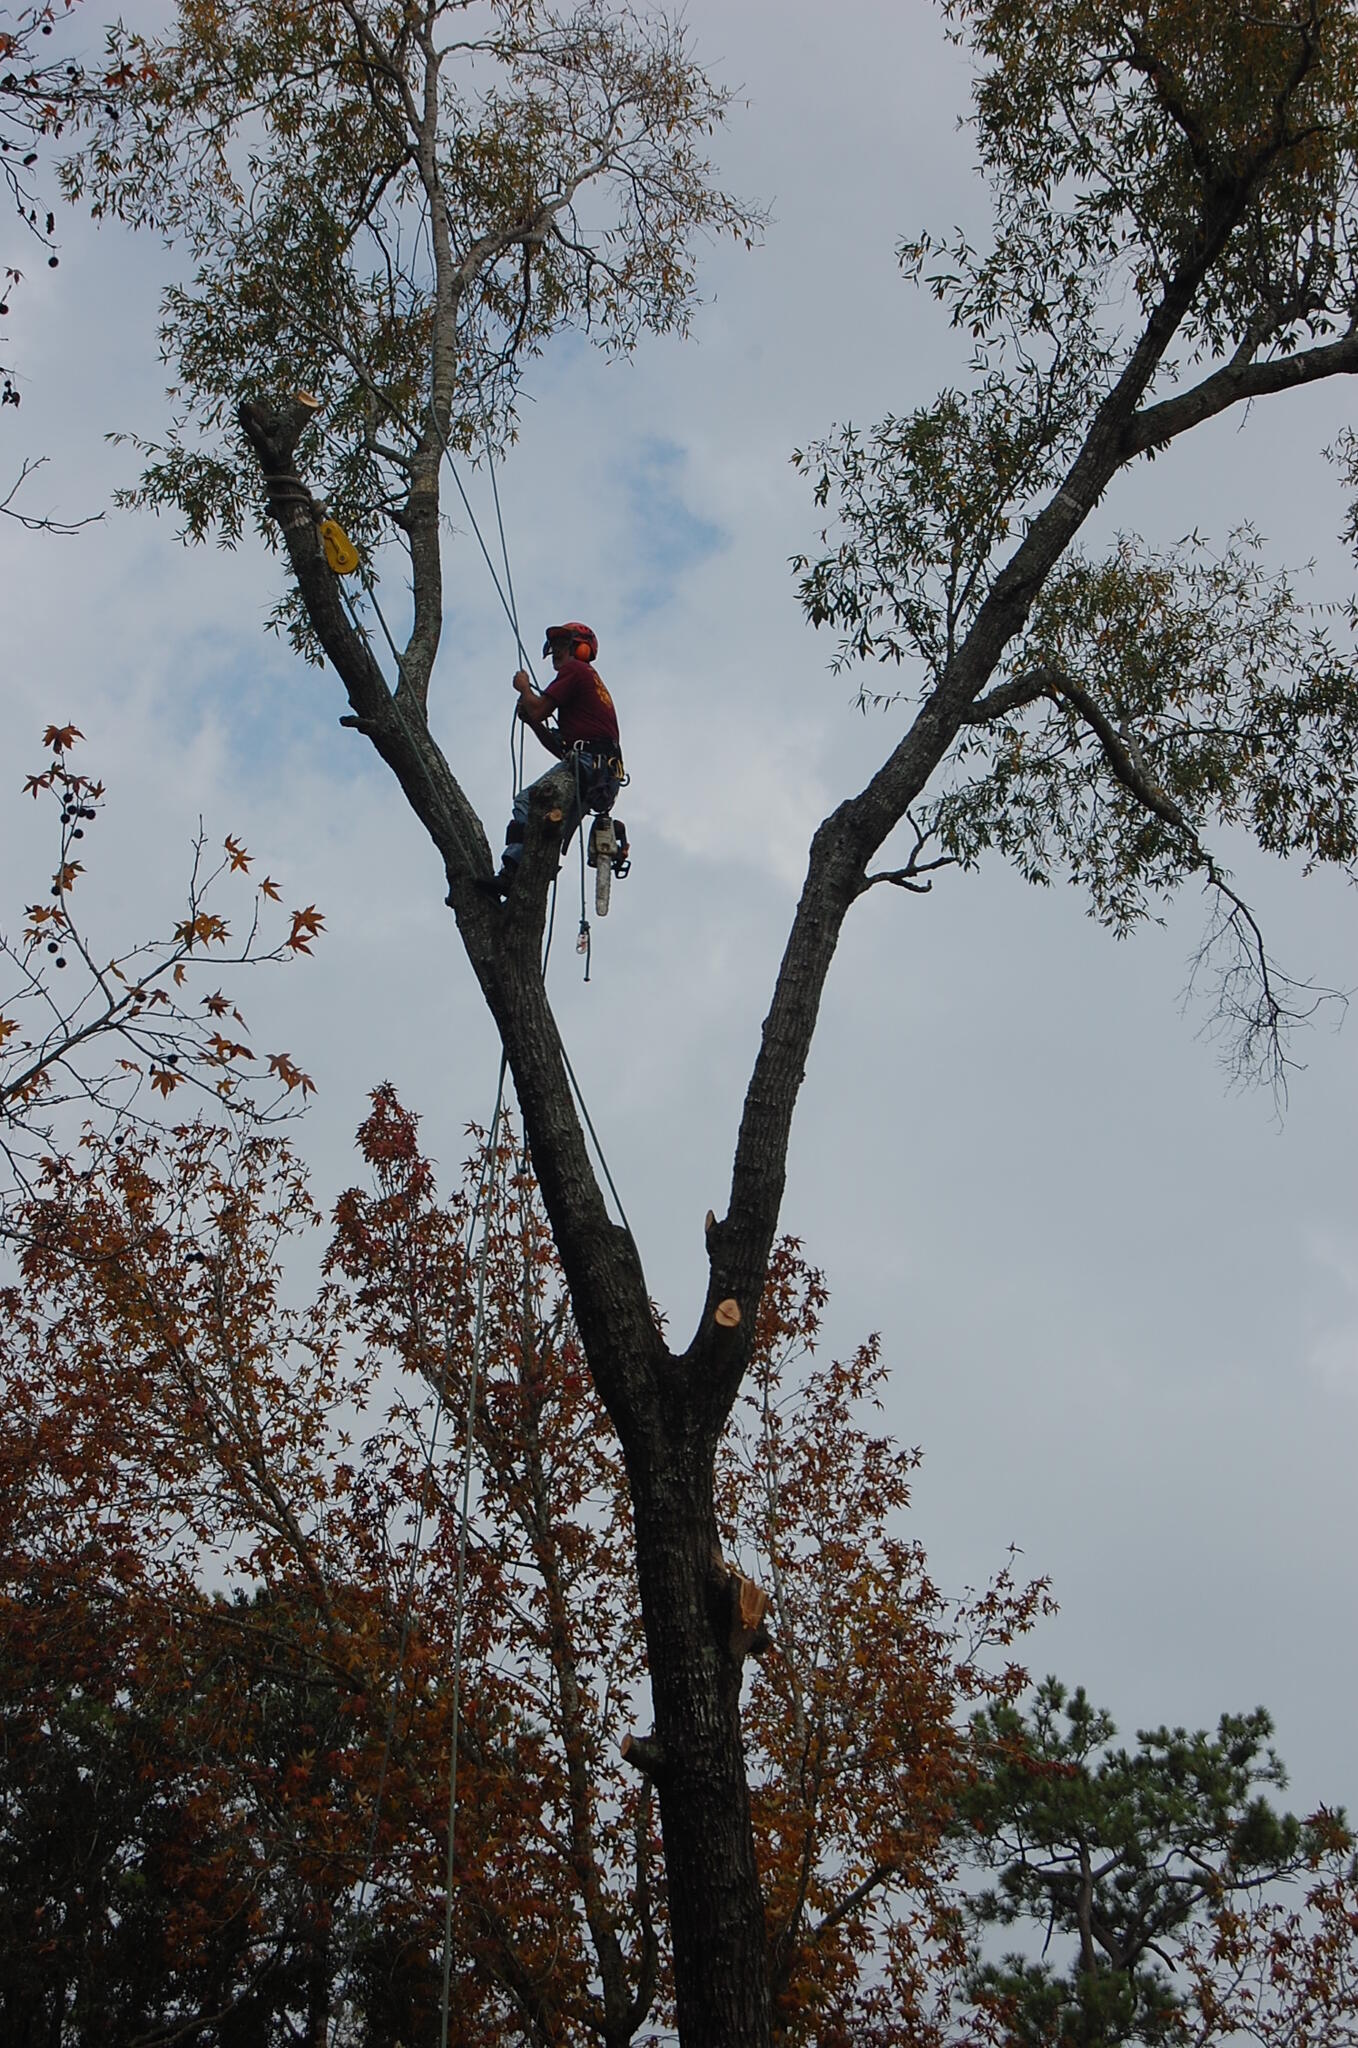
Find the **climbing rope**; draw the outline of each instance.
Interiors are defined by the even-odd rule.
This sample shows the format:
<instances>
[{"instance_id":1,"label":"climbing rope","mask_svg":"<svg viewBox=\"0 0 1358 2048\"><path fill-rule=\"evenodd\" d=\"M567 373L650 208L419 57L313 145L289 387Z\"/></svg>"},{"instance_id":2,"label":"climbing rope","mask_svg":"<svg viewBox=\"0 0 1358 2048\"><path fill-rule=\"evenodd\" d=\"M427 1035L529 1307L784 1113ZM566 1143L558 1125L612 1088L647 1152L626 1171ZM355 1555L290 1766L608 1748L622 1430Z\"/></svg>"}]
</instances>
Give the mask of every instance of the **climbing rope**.
<instances>
[{"instance_id":1,"label":"climbing rope","mask_svg":"<svg viewBox=\"0 0 1358 2048\"><path fill-rule=\"evenodd\" d=\"M400 1604L401 1626L385 1716L382 1752L352 1926L334 2007L334 2026L338 2025L351 1978L362 1914L372 1870L414 1611L425 1517L424 1501L427 1483L433 1477L439 1437L446 1406L445 1393L453 1352L450 1328L444 1324L443 1369L435 1389L434 1415L427 1447L423 1446L423 1469L408 1566ZM508 1056L502 1052L491 1130L468 1223L463 1260L470 1262L478 1217L485 1216L479 1265L464 1468L470 1457L484 1310L484 1280L496 1164L496 1142L502 1110ZM464 1521L459 1558L459 1596L455 1648L454 1710L454 1774L456 1766L456 1725L461 1644L461 1576L466 1536ZM466 1509L466 1486L464 1481L464 1517Z\"/></svg>"},{"instance_id":2,"label":"climbing rope","mask_svg":"<svg viewBox=\"0 0 1358 2048\"><path fill-rule=\"evenodd\" d=\"M497 1148L508 1056L502 1051L494 1114L485 1154L490 1166L490 1185L482 1225L481 1246L477 1270L475 1309L465 1427L456 1576L452 1692L452 1728L450 1752L444 1920L440 2012L440 2048L447 2048L450 2005L453 1899L461 1706L461 1685L465 1616L466 1567L470 1517L469 1502L478 1390L484 1342L485 1287L495 1183L498 1166Z\"/></svg>"},{"instance_id":3,"label":"climbing rope","mask_svg":"<svg viewBox=\"0 0 1358 2048\"><path fill-rule=\"evenodd\" d=\"M573 753L575 785L575 807L580 819L578 831L580 874L580 921L576 950L584 959L584 981L589 983L592 954L592 942L586 902L585 816L582 796L580 755L577 748Z\"/></svg>"},{"instance_id":4,"label":"climbing rope","mask_svg":"<svg viewBox=\"0 0 1358 2048\"><path fill-rule=\"evenodd\" d=\"M470 1495L478 1395L484 1360L486 1276L508 1058L502 1049L494 1107L481 1177L469 1219L465 1255L469 1260L478 1220L481 1224L459 1505L452 1682L452 1707L440 2007L440 2048L447 2048L450 2015L453 1919L467 1563L470 1528ZM372 1869L414 1609L424 1518L422 1486L402 1604L401 1630L385 1720L383 1748L355 1915L335 2009L336 2029L351 1979L363 1903ZM453 480L509 623L522 668L530 668L521 636L488 415L484 437L503 568L503 585L460 476L446 435L432 408L430 412ZM624 1230L632 1237L631 1227L579 1083L563 1043L558 1040L567 1077ZM591 939L586 903L586 857L579 760L574 761L580 844L581 923L579 949L585 956L585 981L590 979ZM326 552L354 627L370 647L370 636L343 581L348 558L333 537L326 537ZM436 1392L434 1419L424 1463L424 1478L433 1474L452 1342L445 1332L445 1370ZM363 575L364 594L372 606L400 678L403 662L378 599L372 570ZM515 796L523 787L525 731L515 709L510 741L511 771ZM540 971L545 977L554 934L558 881L553 877ZM521 1177L528 1172L526 1138L520 1160ZM357 557L341 528L335 528L341 542Z\"/></svg>"}]
</instances>

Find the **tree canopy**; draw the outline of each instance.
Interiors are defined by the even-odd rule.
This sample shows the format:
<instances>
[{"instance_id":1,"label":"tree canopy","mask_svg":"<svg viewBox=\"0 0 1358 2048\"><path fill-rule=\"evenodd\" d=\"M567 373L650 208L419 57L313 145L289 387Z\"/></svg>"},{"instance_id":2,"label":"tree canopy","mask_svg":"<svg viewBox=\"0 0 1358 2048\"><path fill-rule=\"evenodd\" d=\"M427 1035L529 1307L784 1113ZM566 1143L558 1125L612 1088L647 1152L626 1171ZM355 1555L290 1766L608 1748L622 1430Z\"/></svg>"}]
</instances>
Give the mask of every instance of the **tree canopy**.
<instances>
[{"instance_id":1,"label":"tree canopy","mask_svg":"<svg viewBox=\"0 0 1358 2048\"><path fill-rule=\"evenodd\" d=\"M971 1988L993 2038L1016 2044L1201 2043L1243 2037L1270 2044L1313 2039L1338 2046L1358 2036L1352 1977L1358 1859L1343 1813L1321 1810L1304 1821L1275 1809L1268 1794L1287 1783L1266 1711L1223 1715L1215 1732L1162 1728L1140 1732L1135 1752L1113 1747L1114 1724L1084 1693L1048 1679L1026 1712L1002 1702L974 1718L978 1776L961 1800L961 1814L975 1831L975 1859L998 1878L970 1907L979 1929L1026 1927L1042 1935L1042 1960L1015 1954L976 1969ZM1044 1959L1057 1936L1072 1946L1064 1969ZM1286 1895L1295 1883L1308 1893L1303 1912Z\"/></svg>"},{"instance_id":2,"label":"tree canopy","mask_svg":"<svg viewBox=\"0 0 1358 2048\"><path fill-rule=\"evenodd\" d=\"M224 2044L328 2038L342 2020L374 2043L427 2038L438 2017L452 1688L461 1691L450 2039L632 2042L673 2015L668 1923L649 1786L618 1754L644 1701L644 1660L622 1460L589 1383L543 1212L511 1131L479 1144L452 1199L441 1199L413 1117L384 1086L359 1134L367 1181L341 1195L314 1299L294 1308L286 1265L321 1225L289 1141L191 1124L55 1163L21 1219L26 1249L0 1337L0 1668L0 1897L7 1923L0 2006L14 2040L156 2039L177 2029ZM947 1600L903 1525L913 1458L870 1426L883 1364L871 1343L841 1363L811 1360L826 1297L822 1279L791 1242L778 1248L761 1312L755 1386L723 1451L721 1532L729 1557L776 1588L747 1718L781 2035L789 2042L849 2037L874 2014L904 2040L931 1996L931 1969L956 1963L947 1833L964 1768L959 1705L1014 1696L1023 1676L1005 1652L1046 1598L1004 1569L981 1595ZM479 1368L464 1630L458 1631L462 1475L472 1369ZM879 1957L890 1995L864 1969Z\"/></svg>"},{"instance_id":3,"label":"tree canopy","mask_svg":"<svg viewBox=\"0 0 1358 2048\"><path fill-rule=\"evenodd\" d=\"M550 782L532 800L519 881L503 905L438 692L445 563L443 468L452 451L505 441L521 367L562 325L584 324L613 347L688 315L693 235L754 223L716 184L700 145L725 105L670 26L621 11L338 0L312 9L184 7L173 38L126 46L138 119L104 123L69 176L72 192L179 238L191 270L165 301L174 416L148 457L140 497L177 508L188 534L239 537L251 510L286 554L281 604L302 649L329 662L349 700L344 722L385 762L436 852L463 950L500 1034L589 1373L623 1449L656 1727L630 1753L662 1816L679 2033L687 2046L770 2039L774 2008L740 1700L750 1632L734 1628L715 1489L718 1447L749 1370L778 1231L790 1136L827 979L851 909L876 884L924 888L935 865L1001 850L1036 881L1067 868L1106 922L1125 931L1169 890L1199 879L1213 905L1210 960L1244 1065L1283 1075L1288 1025L1314 1001L1280 975L1215 837L1242 827L1266 850L1351 870L1358 843L1352 761L1358 693L1350 660L1243 532L1217 542L1093 551L1087 522L1127 468L1232 410L1358 369L1353 237L1358 13L1350 0L1164 0L1164 4L955 0L943 12L974 61L974 136L994 218L984 247L909 228L904 265L946 305L970 359L935 403L803 450L828 522L801 565L803 603L853 660L888 660L892 721L882 764L818 826L745 1093L725 1212L707 1217L708 1280L686 1342L656 1323L640 1245L611 1215L588 1150L541 964L560 813ZM394 671L328 562L321 531L330 508L351 526L370 588L390 533L411 592ZM888 846L905 824L916 836L903 861Z\"/></svg>"}]
</instances>

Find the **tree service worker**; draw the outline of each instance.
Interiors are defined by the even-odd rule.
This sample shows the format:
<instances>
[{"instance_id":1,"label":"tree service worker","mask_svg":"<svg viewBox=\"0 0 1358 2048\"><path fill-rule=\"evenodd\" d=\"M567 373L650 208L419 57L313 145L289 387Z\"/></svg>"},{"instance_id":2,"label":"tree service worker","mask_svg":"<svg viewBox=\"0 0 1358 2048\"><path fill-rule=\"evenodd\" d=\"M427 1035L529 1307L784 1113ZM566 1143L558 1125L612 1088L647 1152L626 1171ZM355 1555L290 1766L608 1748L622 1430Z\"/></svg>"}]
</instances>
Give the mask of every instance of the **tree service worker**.
<instances>
[{"instance_id":1,"label":"tree service worker","mask_svg":"<svg viewBox=\"0 0 1358 2048\"><path fill-rule=\"evenodd\" d=\"M597 636L587 625L573 621L546 630L543 654L551 658L556 674L547 689L539 694L526 670L516 671L512 683L519 696L518 714L548 751L575 770L575 784L567 803L561 829L563 851L588 812L608 814L618 794L624 775L616 713L608 690L592 665L598 650ZM496 887L501 896L507 894L521 857L533 783L525 785L515 797ZM558 771L549 770L539 782Z\"/></svg>"}]
</instances>

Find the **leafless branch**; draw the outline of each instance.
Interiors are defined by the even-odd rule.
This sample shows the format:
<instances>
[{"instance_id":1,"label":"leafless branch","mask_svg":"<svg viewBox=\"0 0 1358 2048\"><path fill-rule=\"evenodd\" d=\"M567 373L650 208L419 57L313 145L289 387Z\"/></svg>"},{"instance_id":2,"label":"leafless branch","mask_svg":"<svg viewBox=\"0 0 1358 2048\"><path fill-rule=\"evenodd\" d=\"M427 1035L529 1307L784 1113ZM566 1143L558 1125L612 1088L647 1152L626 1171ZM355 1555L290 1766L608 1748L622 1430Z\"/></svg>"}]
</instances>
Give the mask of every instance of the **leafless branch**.
<instances>
[{"instance_id":1,"label":"leafless branch","mask_svg":"<svg viewBox=\"0 0 1358 2048\"><path fill-rule=\"evenodd\" d=\"M34 515L16 509L15 499L28 478L47 463L48 457L23 460L20 472L4 498L0 502L0 513L14 520L26 530L46 532L57 535L71 535L88 525L102 520L105 515L101 512L73 521L62 521L50 515Z\"/></svg>"},{"instance_id":2,"label":"leafless branch","mask_svg":"<svg viewBox=\"0 0 1358 2048\"><path fill-rule=\"evenodd\" d=\"M939 855L924 861L919 856L933 836L932 828L922 828L913 814L907 811L907 818L915 832L915 841L904 867L868 875L861 886L864 891L883 882L919 894L930 894L932 887L932 872L961 863L957 855Z\"/></svg>"}]
</instances>

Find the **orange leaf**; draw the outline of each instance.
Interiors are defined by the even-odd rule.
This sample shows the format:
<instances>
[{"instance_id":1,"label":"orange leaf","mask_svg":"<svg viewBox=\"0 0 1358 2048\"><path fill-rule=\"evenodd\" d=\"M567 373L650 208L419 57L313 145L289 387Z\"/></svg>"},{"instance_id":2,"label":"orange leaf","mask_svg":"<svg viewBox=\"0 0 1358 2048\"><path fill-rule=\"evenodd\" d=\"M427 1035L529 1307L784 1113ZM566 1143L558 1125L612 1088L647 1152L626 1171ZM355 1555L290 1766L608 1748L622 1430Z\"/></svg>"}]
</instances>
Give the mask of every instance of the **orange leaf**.
<instances>
[{"instance_id":1,"label":"orange leaf","mask_svg":"<svg viewBox=\"0 0 1358 2048\"><path fill-rule=\"evenodd\" d=\"M310 952L310 939L320 933L324 922L322 914L312 905L303 910L295 910L292 914L292 930L286 943L289 948L302 952Z\"/></svg>"},{"instance_id":2,"label":"orange leaf","mask_svg":"<svg viewBox=\"0 0 1358 2048\"><path fill-rule=\"evenodd\" d=\"M229 928L224 920L215 914L204 912L192 919L183 921L175 927L174 936L176 943L188 950L196 943L202 941L214 941L224 944L229 934Z\"/></svg>"},{"instance_id":3,"label":"orange leaf","mask_svg":"<svg viewBox=\"0 0 1358 2048\"><path fill-rule=\"evenodd\" d=\"M270 1072L280 1079L288 1093L300 1088L303 1096L314 1091L315 1085L311 1078L298 1068L286 1052L269 1055L268 1063Z\"/></svg>"},{"instance_id":4,"label":"orange leaf","mask_svg":"<svg viewBox=\"0 0 1358 2048\"><path fill-rule=\"evenodd\" d=\"M69 748L78 740L84 737L83 733L72 724L61 727L50 725L45 729L42 742L45 747L50 747L53 751L60 752Z\"/></svg>"}]
</instances>

